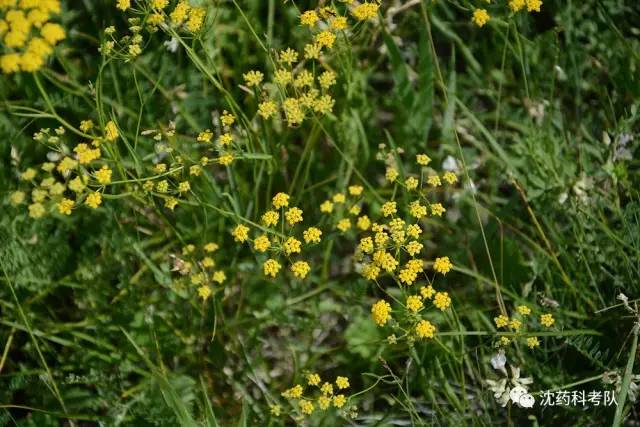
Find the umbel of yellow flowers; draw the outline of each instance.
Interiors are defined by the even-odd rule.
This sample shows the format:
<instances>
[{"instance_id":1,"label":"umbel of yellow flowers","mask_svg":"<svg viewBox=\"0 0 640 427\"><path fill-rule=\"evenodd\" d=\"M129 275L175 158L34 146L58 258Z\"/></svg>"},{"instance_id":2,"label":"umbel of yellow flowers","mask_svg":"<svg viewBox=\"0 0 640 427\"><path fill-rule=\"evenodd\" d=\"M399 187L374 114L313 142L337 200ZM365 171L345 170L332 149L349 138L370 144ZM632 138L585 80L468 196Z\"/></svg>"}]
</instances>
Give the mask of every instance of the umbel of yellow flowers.
<instances>
[{"instance_id":1,"label":"umbel of yellow flowers","mask_svg":"<svg viewBox=\"0 0 640 427\"><path fill-rule=\"evenodd\" d=\"M33 72L39 70L45 63L47 58L53 51L55 45L65 38L65 30L61 25L48 21L51 17L61 12L60 0L23 0L18 2L4 0L0 0L0 70L5 74L10 74L22 71L27 72Z\"/></svg>"}]
</instances>

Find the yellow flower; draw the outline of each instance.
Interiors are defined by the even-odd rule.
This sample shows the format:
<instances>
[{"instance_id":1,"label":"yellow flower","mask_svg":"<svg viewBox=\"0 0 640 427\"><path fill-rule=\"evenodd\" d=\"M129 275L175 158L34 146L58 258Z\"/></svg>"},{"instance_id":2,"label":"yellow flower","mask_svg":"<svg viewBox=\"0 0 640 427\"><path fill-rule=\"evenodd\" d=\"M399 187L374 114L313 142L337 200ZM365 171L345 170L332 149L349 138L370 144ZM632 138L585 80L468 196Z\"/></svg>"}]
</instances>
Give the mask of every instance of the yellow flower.
<instances>
[{"instance_id":1,"label":"yellow flower","mask_svg":"<svg viewBox=\"0 0 640 427\"><path fill-rule=\"evenodd\" d=\"M29 214L30 217L35 218L39 218L43 216L45 212L45 210L42 204L37 202L28 206Z\"/></svg>"},{"instance_id":2,"label":"yellow flower","mask_svg":"<svg viewBox=\"0 0 640 427\"><path fill-rule=\"evenodd\" d=\"M111 181L112 172L111 169L106 166L102 166L101 169L95 172L96 179L97 179L99 183L105 185L105 184L109 184Z\"/></svg>"},{"instance_id":3,"label":"yellow flower","mask_svg":"<svg viewBox=\"0 0 640 427\"><path fill-rule=\"evenodd\" d=\"M178 205L179 201L174 197L168 197L165 201L164 206L171 210L175 210L173 209Z\"/></svg>"},{"instance_id":4,"label":"yellow flower","mask_svg":"<svg viewBox=\"0 0 640 427\"><path fill-rule=\"evenodd\" d=\"M346 402L346 399L344 395L342 394L340 394L333 397L333 403L336 408L342 408Z\"/></svg>"},{"instance_id":5,"label":"yellow flower","mask_svg":"<svg viewBox=\"0 0 640 427\"><path fill-rule=\"evenodd\" d=\"M9 74L17 72L20 70L20 66L21 58L19 54L15 53L8 53L0 56L0 68L4 74Z\"/></svg>"},{"instance_id":6,"label":"yellow flower","mask_svg":"<svg viewBox=\"0 0 640 427\"><path fill-rule=\"evenodd\" d=\"M543 326L547 327L551 327L555 322L555 320L552 315L553 314L542 314L540 317L540 322Z\"/></svg>"},{"instance_id":7,"label":"yellow flower","mask_svg":"<svg viewBox=\"0 0 640 427\"><path fill-rule=\"evenodd\" d=\"M305 59L318 59L320 55L322 47L320 45L316 44L306 44L304 48L304 53Z\"/></svg>"},{"instance_id":8,"label":"yellow flower","mask_svg":"<svg viewBox=\"0 0 640 427\"><path fill-rule=\"evenodd\" d=\"M298 261L294 263L293 263L290 268L293 273L295 277L303 279L307 276L310 270L310 267L308 263L304 261Z\"/></svg>"},{"instance_id":9,"label":"yellow flower","mask_svg":"<svg viewBox=\"0 0 640 427\"><path fill-rule=\"evenodd\" d=\"M293 253L300 253L301 249L301 242L295 238L294 237L290 237L284 242L283 247L285 254L289 255Z\"/></svg>"},{"instance_id":10,"label":"yellow flower","mask_svg":"<svg viewBox=\"0 0 640 427\"><path fill-rule=\"evenodd\" d=\"M100 192L94 192L89 194L86 198L85 203L89 206L94 209L98 208L102 202L102 196Z\"/></svg>"},{"instance_id":11,"label":"yellow flower","mask_svg":"<svg viewBox=\"0 0 640 427\"><path fill-rule=\"evenodd\" d=\"M280 416L281 412L281 406L277 404L275 405L270 405L270 412L273 416L277 417Z\"/></svg>"},{"instance_id":12,"label":"yellow flower","mask_svg":"<svg viewBox=\"0 0 640 427\"><path fill-rule=\"evenodd\" d=\"M299 402L299 406L302 413L308 415L312 414L314 410L314 407L312 402L307 400L302 400Z\"/></svg>"},{"instance_id":13,"label":"yellow flower","mask_svg":"<svg viewBox=\"0 0 640 427\"><path fill-rule=\"evenodd\" d=\"M428 155L424 154L417 154L416 156L416 160L418 164L422 166L426 166L431 162L431 158Z\"/></svg>"},{"instance_id":14,"label":"yellow flower","mask_svg":"<svg viewBox=\"0 0 640 427\"><path fill-rule=\"evenodd\" d=\"M279 219L279 213L271 210L264 213L261 218L261 222L265 225L268 226L273 226L277 224Z\"/></svg>"},{"instance_id":15,"label":"yellow flower","mask_svg":"<svg viewBox=\"0 0 640 427\"><path fill-rule=\"evenodd\" d=\"M63 198L57 205L58 211L62 214L66 215L70 215L71 214L74 203L71 199Z\"/></svg>"},{"instance_id":16,"label":"yellow flower","mask_svg":"<svg viewBox=\"0 0 640 427\"><path fill-rule=\"evenodd\" d=\"M222 155L218 158L218 161L221 165L226 166L230 165L233 162L234 158L232 154L227 153Z\"/></svg>"},{"instance_id":17,"label":"yellow flower","mask_svg":"<svg viewBox=\"0 0 640 427\"><path fill-rule=\"evenodd\" d=\"M202 285L202 286L198 288L198 291L199 297L205 300L210 296L212 292L209 286L205 285Z\"/></svg>"},{"instance_id":18,"label":"yellow flower","mask_svg":"<svg viewBox=\"0 0 640 427\"><path fill-rule=\"evenodd\" d=\"M63 27L58 24L52 23L47 23L41 27L41 36L52 46L56 44L65 38L65 32Z\"/></svg>"},{"instance_id":19,"label":"yellow flower","mask_svg":"<svg viewBox=\"0 0 640 427\"><path fill-rule=\"evenodd\" d=\"M362 21L376 17L378 12L378 8L379 8L378 4L374 3L365 2L355 7L351 12L357 20Z\"/></svg>"},{"instance_id":20,"label":"yellow flower","mask_svg":"<svg viewBox=\"0 0 640 427\"><path fill-rule=\"evenodd\" d=\"M517 12L521 10L525 5L525 0L510 0L508 4L509 8L514 12Z\"/></svg>"},{"instance_id":21,"label":"yellow flower","mask_svg":"<svg viewBox=\"0 0 640 427\"><path fill-rule=\"evenodd\" d=\"M202 7L195 7L190 10L188 20L186 26L189 31L193 33L199 31L202 26L206 13L206 9Z\"/></svg>"},{"instance_id":22,"label":"yellow flower","mask_svg":"<svg viewBox=\"0 0 640 427\"><path fill-rule=\"evenodd\" d=\"M236 242L241 242L239 243L245 242L248 238L248 236L249 228L243 225L237 225L233 231L232 232L233 237Z\"/></svg>"},{"instance_id":23,"label":"yellow flower","mask_svg":"<svg viewBox=\"0 0 640 427\"><path fill-rule=\"evenodd\" d=\"M311 27L315 25L319 19L319 17L317 13L313 10L309 10L309 11L304 12L300 17L301 24L304 25Z\"/></svg>"},{"instance_id":24,"label":"yellow flower","mask_svg":"<svg viewBox=\"0 0 640 427\"><path fill-rule=\"evenodd\" d=\"M318 81L320 85L323 89L327 89L334 85L336 82L336 75L333 71L327 70L322 73L318 79Z\"/></svg>"},{"instance_id":25,"label":"yellow flower","mask_svg":"<svg viewBox=\"0 0 640 427\"><path fill-rule=\"evenodd\" d=\"M209 243L208 243L204 246L204 250L209 253L214 252L218 249L219 249L219 245L215 243L211 242Z\"/></svg>"},{"instance_id":26,"label":"yellow flower","mask_svg":"<svg viewBox=\"0 0 640 427\"><path fill-rule=\"evenodd\" d=\"M300 222L303 221L303 215L302 217L303 211L297 207L293 207L286 211L285 216L286 219L290 226Z\"/></svg>"},{"instance_id":27,"label":"yellow flower","mask_svg":"<svg viewBox=\"0 0 640 427\"><path fill-rule=\"evenodd\" d=\"M212 278L213 281L219 284L223 284L226 279L226 275L223 270L218 270L213 273Z\"/></svg>"},{"instance_id":28,"label":"yellow flower","mask_svg":"<svg viewBox=\"0 0 640 427\"><path fill-rule=\"evenodd\" d=\"M430 205L432 215L441 217L446 210L442 205L441 203L435 203Z\"/></svg>"},{"instance_id":29,"label":"yellow flower","mask_svg":"<svg viewBox=\"0 0 640 427\"><path fill-rule=\"evenodd\" d=\"M119 135L119 133L115 123L112 121L110 121L106 124L105 129L105 139L108 141L114 141Z\"/></svg>"},{"instance_id":30,"label":"yellow flower","mask_svg":"<svg viewBox=\"0 0 640 427\"><path fill-rule=\"evenodd\" d=\"M435 294L434 301L434 306L441 310L442 311L446 310L451 304L451 299L448 294L447 292L438 292Z\"/></svg>"},{"instance_id":31,"label":"yellow flower","mask_svg":"<svg viewBox=\"0 0 640 427\"><path fill-rule=\"evenodd\" d=\"M348 231L351 227L351 221L349 218L346 218L339 220L336 226L337 229L344 233L344 232Z\"/></svg>"},{"instance_id":32,"label":"yellow flower","mask_svg":"<svg viewBox=\"0 0 640 427\"><path fill-rule=\"evenodd\" d=\"M163 9L167 6L168 2L168 0L153 0L152 3L151 2L153 8L158 9Z\"/></svg>"},{"instance_id":33,"label":"yellow flower","mask_svg":"<svg viewBox=\"0 0 640 427\"><path fill-rule=\"evenodd\" d=\"M259 104L258 109L258 113L262 118L267 119L277 113L277 105L272 101L268 100Z\"/></svg>"},{"instance_id":34,"label":"yellow flower","mask_svg":"<svg viewBox=\"0 0 640 427\"><path fill-rule=\"evenodd\" d=\"M200 142L204 142L206 143L210 142L213 135L211 131L208 129L204 131L199 133L197 137L197 141Z\"/></svg>"},{"instance_id":35,"label":"yellow flower","mask_svg":"<svg viewBox=\"0 0 640 427\"><path fill-rule=\"evenodd\" d=\"M382 211L383 216L387 217L396 213L397 212L396 203L395 201L390 201L385 203L384 203L381 208L381 213Z\"/></svg>"},{"instance_id":36,"label":"yellow flower","mask_svg":"<svg viewBox=\"0 0 640 427\"><path fill-rule=\"evenodd\" d=\"M422 218L423 217L427 214L427 209L425 206L421 205L419 201L415 201L410 203L409 207L409 211L410 215L418 219Z\"/></svg>"},{"instance_id":37,"label":"yellow flower","mask_svg":"<svg viewBox=\"0 0 640 427\"><path fill-rule=\"evenodd\" d=\"M21 191L14 191L10 196L10 203L15 206L23 203L25 199L25 193Z\"/></svg>"},{"instance_id":38,"label":"yellow flower","mask_svg":"<svg viewBox=\"0 0 640 427\"><path fill-rule=\"evenodd\" d=\"M327 200L320 205L320 211L324 213L331 213L333 210L333 204L331 201Z\"/></svg>"},{"instance_id":39,"label":"yellow flower","mask_svg":"<svg viewBox=\"0 0 640 427\"><path fill-rule=\"evenodd\" d=\"M434 288L430 285L426 286L425 288L425 286L421 287L420 292L421 296L425 299L431 299L435 293L435 292Z\"/></svg>"},{"instance_id":40,"label":"yellow flower","mask_svg":"<svg viewBox=\"0 0 640 427\"><path fill-rule=\"evenodd\" d=\"M279 209L283 207L287 207L289 204L289 199L290 197L286 193L280 192L273 197L272 202L274 208Z\"/></svg>"},{"instance_id":41,"label":"yellow flower","mask_svg":"<svg viewBox=\"0 0 640 427\"><path fill-rule=\"evenodd\" d=\"M190 7L184 0L182 0L176 5L175 9L171 12L170 17L173 23L178 25L182 24L187 17Z\"/></svg>"},{"instance_id":42,"label":"yellow flower","mask_svg":"<svg viewBox=\"0 0 640 427\"><path fill-rule=\"evenodd\" d=\"M130 0L117 0L117 8L123 11L126 11L129 7L130 9Z\"/></svg>"},{"instance_id":43,"label":"yellow flower","mask_svg":"<svg viewBox=\"0 0 640 427\"><path fill-rule=\"evenodd\" d=\"M307 381L310 386L315 386L319 384L320 384L321 380L320 376L318 374L314 373L311 373L307 375Z\"/></svg>"},{"instance_id":44,"label":"yellow flower","mask_svg":"<svg viewBox=\"0 0 640 427\"><path fill-rule=\"evenodd\" d=\"M233 139L233 136L229 133L225 133L220 136L219 141L220 145L224 147L225 146L227 146L232 143Z\"/></svg>"},{"instance_id":45,"label":"yellow flower","mask_svg":"<svg viewBox=\"0 0 640 427\"><path fill-rule=\"evenodd\" d=\"M339 389L345 389L349 387L350 386L349 381L347 377L338 376L336 379L335 383Z\"/></svg>"},{"instance_id":46,"label":"yellow flower","mask_svg":"<svg viewBox=\"0 0 640 427\"><path fill-rule=\"evenodd\" d=\"M475 24L479 27L483 27L490 19L489 15L485 9L476 9L473 14L472 21Z\"/></svg>"},{"instance_id":47,"label":"yellow flower","mask_svg":"<svg viewBox=\"0 0 640 427\"><path fill-rule=\"evenodd\" d=\"M527 5L527 11L530 12L540 12L540 9L542 5L543 4L541 0L528 0L526 1Z\"/></svg>"},{"instance_id":48,"label":"yellow flower","mask_svg":"<svg viewBox=\"0 0 640 427\"><path fill-rule=\"evenodd\" d=\"M369 229L371 225L371 222L368 216L364 215L360 217L359 217L357 221L357 227L361 230L365 231Z\"/></svg>"},{"instance_id":49,"label":"yellow flower","mask_svg":"<svg viewBox=\"0 0 640 427\"><path fill-rule=\"evenodd\" d=\"M223 110L221 118L221 121L223 125L228 127L232 125L233 124L235 120L235 116L225 110Z\"/></svg>"},{"instance_id":50,"label":"yellow flower","mask_svg":"<svg viewBox=\"0 0 640 427\"><path fill-rule=\"evenodd\" d=\"M439 176L435 175L432 175L427 178L427 182L430 186L435 187L439 186L441 185L441 181Z\"/></svg>"},{"instance_id":51,"label":"yellow flower","mask_svg":"<svg viewBox=\"0 0 640 427\"><path fill-rule=\"evenodd\" d=\"M162 180L158 182L157 182L155 188L156 186L156 190L161 193L166 193L169 189L169 184L167 180Z\"/></svg>"},{"instance_id":52,"label":"yellow flower","mask_svg":"<svg viewBox=\"0 0 640 427\"><path fill-rule=\"evenodd\" d=\"M397 170L396 169L392 167L388 167L386 170L385 177L389 182L394 182L397 178L399 174Z\"/></svg>"},{"instance_id":53,"label":"yellow flower","mask_svg":"<svg viewBox=\"0 0 640 427\"><path fill-rule=\"evenodd\" d=\"M359 196L361 195L363 191L363 187L359 185L353 185L348 187L348 191L350 195L355 196Z\"/></svg>"},{"instance_id":54,"label":"yellow flower","mask_svg":"<svg viewBox=\"0 0 640 427\"><path fill-rule=\"evenodd\" d=\"M509 328L513 330L518 331L520 328L522 324L520 320L516 319L511 319L509 323Z\"/></svg>"},{"instance_id":55,"label":"yellow flower","mask_svg":"<svg viewBox=\"0 0 640 427\"><path fill-rule=\"evenodd\" d=\"M315 40L316 44L330 48L332 47L336 39L335 35L329 31L323 31L316 35Z\"/></svg>"},{"instance_id":56,"label":"yellow flower","mask_svg":"<svg viewBox=\"0 0 640 427\"><path fill-rule=\"evenodd\" d=\"M321 239L322 231L315 227L309 227L308 229L303 232L303 236L306 243L319 243Z\"/></svg>"},{"instance_id":57,"label":"yellow flower","mask_svg":"<svg viewBox=\"0 0 640 427\"><path fill-rule=\"evenodd\" d=\"M285 49L287 50L283 50L279 52L278 59L281 61L286 63L290 65L291 64L297 61L298 57L298 53L294 50L290 48Z\"/></svg>"},{"instance_id":58,"label":"yellow flower","mask_svg":"<svg viewBox=\"0 0 640 427\"><path fill-rule=\"evenodd\" d=\"M494 321L497 327L500 328L505 327L507 326L509 322L509 318L505 315L502 314L494 318Z\"/></svg>"},{"instance_id":59,"label":"yellow flower","mask_svg":"<svg viewBox=\"0 0 640 427\"><path fill-rule=\"evenodd\" d=\"M452 269L453 265L450 261L448 257L444 256L446 257L438 257L434 262L433 267L435 271L444 275L450 271Z\"/></svg>"},{"instance_id":60,"label":"yellow flower","mask_svg":"<svg viewBox=\"0 0 640 427\"><path fill-rule=\"evenodd\" d=\"M391 314L391 307L389 303L383 300L380 300L373 305L371 310L373 319L375 323L379 326L384 326L391 317L390 312Z\"/></svg>"},{"instance_id":61,"label":"yellow flower","mask_svg":"<svg viewBox=\"0 0 640 427\"><path fill-rule=\"evenodd\" d=\"M421 320L416 326L415 330L416 334L419 338L433 338L436 330L435 326L427 320Z\"/></svg>"},{"instance_id":62,"label":"yellow flower","mask_svg":"<svg viewBox=\"0 0 640 427\"><path fill-rule=\"evenodd\" d=\"M452 184L456 183L458 181L457 176L453 173L449 171L444 173L443 178L447 183Z\"/></svg>"},{"instance_id":63,"label":"yellow flower","mask_svg":"<svg viewBox=\"0 0 640 427\"><path fill-rule=\"evenodd\" d=\"M333 394L333 387L331 383L325 382L321 388L321 392L325 395L329 395Z\"/></svg>"},{"instance_id":64,"label":"yellow flower","mask_svg":"<svg viewBox=\"0 0 640 427\"><path fill-rule=\"evenodd\" d=\"M527 343L528 347L532 349L539 346L540 344L540 343L537 337L530 337L528 338L527 339Z\"/></svg>"},{"instance_id":65,"label":"yellow flower","mask_svg":"<svg viewBox=\"0 0 640 427\"><path fill-rule=\"evenodd\" d=\"M264 252L268 250L270 246L270 241L266 235L261 235L254 240L254 249L258 251L259 252Z\"/></svg>"},{"instance_id":66,"label":"yellow flower","mask_svg":"<svg viewBox=\"0 0 640 427\"><path fill-rule=\"evenodd\" d=\"M523 305L521 305L517 307L517 310L521 315L526 316L530 314L531 313L531 309L527 306Z\"/></svg>"},{"instance_id":67,"label":"yellow flower","mask_svg":"<svg viewBox=\"0 0 640 427\"><path fill-rule=\"evenodd\" d=\"M28 168L23 172L21 174L21 179L27 181L29 181L35 178L36 174L36 170L32 168Z\"/></svg>"},{"instance_id":68,"label":"yellow flower","mask_svg":"<svg viewBox=\"0 0 640 427\"><path fill-rule=\"evenodd\" d=\"M411 224L407 226L407 235L412 238L417 239L418 239L422 232L422 230L419 225L415 224Z\"/></svg>"},{"instance_id":69,"label":"yellow flower","mask_svg":"<svg viewBox=\"0 0 640 427\"><path fill-rule=\"evenodd\" d=\"M77 164L77 161L68 157L64 157L60 162L56 168L59 172L64 173L71 169L75 168Z\"/></svg>"},{"instance_id":70,"label":"yellow flower","mask_svg":"<svg viewBox=\"0 0 640 427\"><path fill-rule=\"evenodd\" d=\"M417 188L419 183L419 181L414 177L410 177L405 180L405 184L408 190L413 190Z\"/></svg>"},{"instance_id":71,"label":"yellow flower","mask_svg":"<svg viewBox=\"0 0 640 427\"><path fill-rule=\"evenodd\" d=\"M339 17L334 17L331 21L331 28L332 28L336 30L342 30L346 29L348 25L347 22L347 18L342 16L337 16Z\"/></svg>"},{"instance_id":72,"label":"yellow flower","mask_svg":"<svg viewBox=\"0 0 640 427\"><path fill-rule=\"evenodd\" d=\"M278 69L274 74L274 81L278 84L284 86L285 86L292 81L293 77L293 75L291 71L284 69Z\"/></svg>"},{"instance_id":73,"label":"yellow flower","mask_svg":"<svg viewBox=\"0 0 640 427\"><path fill-rule=\"evenodd\" d=\"M282 396L288 399L297 399L301 397L303 392L303 390L302 386L298 384L282 393Z\"/></svg>"},{"instance_id":74,"label":"yellow flower","mask_svg":"<svg viewBox=\"0 0 640 427\"><path fill-rule=\"evenodd\" d=\"M272 259L268 259L263 265L263 270L265 275L272 277L275 277L278 273L281 268L281 265L276 261Z\"/></svg>"},{"instance_id":75,"label":"yellow flower","mask_svg":"<svg viewBox=\"0 0 640 427\"><path fill-rule=\"evenodd\" d=\"M251 87L255 86L259 86L262 81L264 76L262 72L254 70L252 70L247 73L243 74L243 77L247 85L247 86Z\"/></svg>"},{"instance_id":76,"label":"yellow flower","mask_svg":"<svg viewBox=\"0 0 640 427\"><path fill-rule=\"evenodd\" d=\"M414 256L416 255L422 250L423 246L422 244L416 241L411 241L405 247L410 256Z\"/></svg>"},{"instance_id":77,"label":"yellow flower","mask_svg":"<svg viewBox=\"0 0 640 427\"><path fill-rule=\"evenodd\" d=\"M412 296L407 297L406 304L407 310L408 308L411 312L416 313L422 309L423 308L423 304L422 300L419 296L415 295L410 295Z\"/></svg>"},{"instance_id":78,"label":"yellow flower","mask_svg":"<svg viewBox=\"0 0 640 427\"><path fill-rule=\"evenodd\" d=\"M321 410L325 410L330 406L331 402L331 398L327 396L323 395L317 398L318 405Z\"/></svg>"}]
</instances>

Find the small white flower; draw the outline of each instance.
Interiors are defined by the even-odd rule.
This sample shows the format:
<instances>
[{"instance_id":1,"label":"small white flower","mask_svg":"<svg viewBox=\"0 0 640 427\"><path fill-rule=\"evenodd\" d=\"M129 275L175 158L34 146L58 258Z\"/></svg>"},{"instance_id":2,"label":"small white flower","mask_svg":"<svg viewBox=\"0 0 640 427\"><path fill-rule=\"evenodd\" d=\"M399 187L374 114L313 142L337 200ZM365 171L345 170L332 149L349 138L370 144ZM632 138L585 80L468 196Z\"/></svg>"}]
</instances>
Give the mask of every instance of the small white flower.
<instances>
[{"instance_id":1,"label":"small white flower","mask_svg":"<svg viewBox=\"0 0 640 427\"><path fill-rule=\"evenodd\" d=\"M169 52L174 53L177 51L178 47L179 46L178 41L176 38L172 37L171 40L163 42L166 47Z\"/></svg>"},{"instance_id":2,"label":"small white flower","mask_svg":"<svg viewBox=\"0 0 640 427\"><path fill-rule=\"evenodd\" d=\"M507 360L503 350L500 350L498 354L494 355L491 359L491 364L493 368L493 369L501 371L505 373L506 374L505 366L506 364L506 360Z\"/></svg>"}]
</instances>

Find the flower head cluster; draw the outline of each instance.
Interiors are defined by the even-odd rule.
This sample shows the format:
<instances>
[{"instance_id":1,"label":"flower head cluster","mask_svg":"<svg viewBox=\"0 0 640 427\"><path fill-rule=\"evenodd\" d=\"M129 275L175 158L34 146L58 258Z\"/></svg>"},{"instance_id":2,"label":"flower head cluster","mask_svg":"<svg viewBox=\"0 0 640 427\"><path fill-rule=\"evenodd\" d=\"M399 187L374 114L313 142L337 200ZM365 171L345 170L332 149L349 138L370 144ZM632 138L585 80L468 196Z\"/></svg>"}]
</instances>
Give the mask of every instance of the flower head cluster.
<instances>
[{"instance_id":1,"label":"flower head cluster","mask_svg":"<svg viewBox=\"0 0 640 427\"><path fill-rule=\"evenodd\" d=\"M543 3L542 0L508 0L508 7L510 12L514 14L526 8L527 12L540 12ZM471 20L474 24L481 28L491 19L487 10L483 8L476 8L473 12Z\"/></svg>"},{"instance_id":2,"label":"flower head cluster","mask_svg":"<svg viewBox=\"0 0 640 427\"><path fill-rule=\"evenodd\" d=\"M52 53L55 46L66 37L64 28L60 25L49 20L54 16L60 14L61 10L60 0L23 0L19 1L0 1L0 69L5 75L21 71L28 72L34 72L43 67L47 59Z\"/></svg>"},{"instance_id":3,"label":"flower head cluster","mask_svg":"<svg viewBox=\"0 0 640 427\"><path fill-rule=\"evenodd\" d=\"M187 295L191 295L204 301L219 291L221 285L225 284L227 277L225 271L216 263L215 255L219 248L218 244L213 242L209 242L200 246L193 244L188 244L183 247L179 253L171 255L172 266L172 271L177 274L173 281L173 287L177 293Z\"/></svg>"},{"instance_id":4,"label":"flower head cluster","mask_svg":"<svg viewBox=\"0 0 640 427\"><path fill-rule=\"evenodd\" d=\"M275 278L282 268L282 257L289 263L289 268L294 277L301 279L306 278L311 270L311 266L306 260L294 258L302 255L304 247L319 243L323 232L317 227L302 227L304 213L301 209L290 204L290 195L281 192L274 195L271 202L271 207L261 215L259 227L255 227L254 238L250 237L250 228L242 224L237 225L232 231L233 238L238 243L249 242L254 251L267 257L264 261L262 267L264 275L271 278Z\"/></svg>"},{"instance_id":5,"label":"flower head cluster","mask_svg":"<svg viewBox=\"0 0 640 427\"><path fill-rule=\"evenodd\" d=\"M29 215L33 218L40 218L49 213L57 213L64 216L71 215L73 211L83 205L94 210L102 205L104 192L112 180L112 170L106 161L102 158L104 143L109 143L109 126L114 124L109 121L103 135L91 133L91 141L76 144L73 148L69 148L70 141L66 141L66 129L61 127L54 130L42 129L34 135L34 141L47 145L52 149L51 158L57 160L44 162L37 168L28 168L21 172L20 176L24 186L10 195L10 201L14 206L29 202L28 209ZM93 128L93 123L85 120L80 127L88 131Z\"/></svg>"},{"instance_id":6,"label":"flower head cluster","mask_svg":"<svg viewBox=\"0 0 640 427\"><path fill-rule=\"evenodd\" d=\"M323 381L321 377L316 373L306 373L306 386L301 384L297 384L281 393L281 396L287 400L291 406L292 414L296 420L301 421L306 417L312 414L317 410L326 411L332 408L337 409L343 408L349 400L349 397L345 395L345 391L350 388L350 383L348 378L343 376L337 376L334 382ZM282 405L272 405L272 415L279 416L282 412ZM277 406L277 414L274 413L273 408Z\"/></svg>"},{"instance_id":7,"label":"flower head cluster","mask_svg":"<svg viewBox=\"0 0 640 427\"><path fill-rule=\"evenodd\" d=\"M336 84L337 76L335 72L323 57L338 43L339 37L347 31L349 26L348 19L350 15L341 15L339 9L328 6L314 10L307 10L300 15L300 23L311 30L311 40L299 51L289 47L278 52L275 59L276 68L270 81L264 82L265 74L259 70L249 70L243 74L245 85L258 95L257 115L266 121L274 118L284 121L290 127L298 126L309 117L316 115L323 116L333 112L334 100L330 92L331 87ZM377 16L378 2L366 2L354 7L351 11L351 15L360 21Z\"/></svg>"},{"instance_id":8,"label":"flower head cluster","mask_svg":"<svg viewBox=\"0 0 640 427\"><path fill-rule=\"evenodd\" d=\"M498 345L505 346L511 344L515 339L521 338L525 341L528 347L532 349L539 346L540 342L534 331L536 327L550 328L555 324L555 320L552 314L548 313L541 313L536 323L532 308L527 305L518 305L511 317L501 313L494 318L494 323L499 330L505 330L505 332L500 332L499 335Z\"/></svg>"}]
</instances>

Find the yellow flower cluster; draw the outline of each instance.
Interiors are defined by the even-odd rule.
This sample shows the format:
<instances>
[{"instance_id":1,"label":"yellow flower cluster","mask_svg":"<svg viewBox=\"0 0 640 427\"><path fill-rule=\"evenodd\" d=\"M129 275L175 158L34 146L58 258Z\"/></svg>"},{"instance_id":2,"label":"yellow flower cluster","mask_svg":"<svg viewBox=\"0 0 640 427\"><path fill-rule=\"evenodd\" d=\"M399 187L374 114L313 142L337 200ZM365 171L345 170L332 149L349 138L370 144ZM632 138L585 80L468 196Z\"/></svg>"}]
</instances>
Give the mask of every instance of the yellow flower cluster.
<instances>
[{"instance_id":1,"label":"yellow flower cluster","mask_svg":"<svg viewBox=\"0 0 640 427\"><path fill-rule=\"evenodd\" d=\"M322 58L323 54L334 47L339 35L348 28L348 17L341 15L337 8L328 7L305 11L300 16L301 24L311 28L313 40L305 45L301 52L289 47L278 52L275 59L276 69L270 82L264 83L264 73L258 70L250 70L243 74L246 86L254 90L259 99L257 113L264 121L273 118L281 119L291 127L299 126L305 119L314 115L327 115L333 112L334 100L328 90L336 83L336 74ZM354 7L350 12L358 20L365 20L376 16L379 4L367 2ZM348 226L343 221L342 228L346 230Z\"/></svg>"},{"instance_id":2,"label":"yellow flower cluster","mask_svg":"<svg viewBox=\"0 0 640 427\"><path fill-rule=\"evenodd\" d=\"M15 73L20 71L33 72L43 67L49 55L51 55L55 46L66 37L64 29L61 25L48 21L55 15L60 14L61 10L60 0L0 0L0 70L5 74Z\"/></svg>"},{"instance_id":3,"label":"yellow flower cluster","mask_svg":"<svg viewBox=\"0 0 640 427\"><path fill-rule=\"evenodd\" d=\"M307 389L302 384L297 384L281 393L282 397L288 400L294 412L294 419L300 422L306 417L314 413L317 408L323 411L327 410L331 407L339 409L345 406L349 398L336 390L345 390L351 387L348 377L338 376L334 383L328 382L322 382L321 376L316 373L306 373ZM271 405L271 413L275 416L280 416L282 412L282 406L278 404L276 405Z\"/></svg>"},{"instance_id":4,"label":"yellow flower cluster","mask_svg":"<svg viewBox=\"0 0 640 427\"><path fill-rule=\"evenodd\" d=\"M522 10L526 7L528 12L540 12L543 3L542 0L508 0L508 7L512 13L516 13ZM471 20L474 24L481 28L491 19L489 14L487 10L483 8L474 9Z\"/></svg>"},{"instance_id":5,"label":"yellow flower cluster","mask_svg":"<svg viewBox=\"0 0 640 427\"><path fill-rule=\"evenodd\" d=\"M66 133L65 129L61 127L54 130L48 129L42 129L33 136L35 141L46 144L58 150L56 161L49 161L42 164L37 168L27 168L21 175L21 180L31 187L29 190L23 189L16 191L10 195L10 201L12 205L19 205L27 202L27 192L31 197L31 202L27 208L31 218L40 218L49 212L56 212L65 216L71 215L74 209L81 205L85 205L92 209L96 209L102 204L104 191L111 182L112 171L102 158L102 143L108 139L110 121L105 128L105 136L91 134L92 141L78 144L69 152L64 141ZM93 127L93 123L87 119L80 127L89 132Z\"/></svg>"},{"instance_id":6,"label":"yellow flower cluster","mask_svg":"<svg viewBox=\"0 0 640 427\"><path fill-rule=\"evenodd\" d=\"M531 317L532 309L526 305L517 306L514 314L510 317L504 314L494 317L494 323L498 329L507 329L510 331L507 335L502 334L497 344L505 346L509 344L515 339L519 337L523 337L528 347L532 349L539 346L540 342L538 338L530 335L535 332L526 332L536 326ZM539 316L539 325L549 328L555 324L555 320L552 314L548 313L544 313ZM525 326L529 326L527 329Z\"/></svg>"},{"instance_id":7,"label":"yellow flower cluster","mask_svg":"<svg viewBox=\"0 0 640 427\"><path fill-rule=\"evenodd\" d=\"M290 204L290 195L281 192L274 195L272 199L271 208L262 214L260 223L257 227L257 234L252 241L252 246L255 251L262 254L270 252L269 257L264 262L262 267L265 276L275 278L283 267L276 257L282 254L290 264L290 270L294 277L301 279L306 278L311 270L311 266L306 260L293 260L291 256L302 254L303 245L311 245L321 242L322 231L315 227L308 227L301 231L299 226L303 221L303 210ZM235 241L241 243L250 241L250 228L240 223L231 231Z\"/></svg>"},{"instance_id":8,"label":"yellow flower cluster","mask_svg":"<svg viewBox=\"0 0 640 427\"><path fill-rule=\"evenodd\" d=\"M217 290L216 285L221 285L225 283L227 279L226 274L222 269L217 268L217 264L213 257L215 252L219 249L219 245L213 242L209 242L199 247L193 244L188 244L182 248L181 253L171 255L173 266L172 271L176 272L178 276L173 281L173 286L178 293L184 292L196 295L205 302Z\"/></svg>"}]
</instances>

